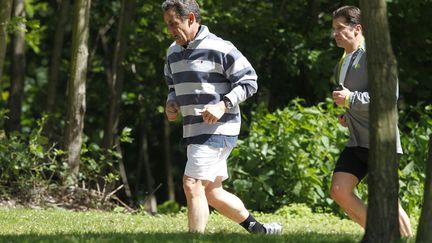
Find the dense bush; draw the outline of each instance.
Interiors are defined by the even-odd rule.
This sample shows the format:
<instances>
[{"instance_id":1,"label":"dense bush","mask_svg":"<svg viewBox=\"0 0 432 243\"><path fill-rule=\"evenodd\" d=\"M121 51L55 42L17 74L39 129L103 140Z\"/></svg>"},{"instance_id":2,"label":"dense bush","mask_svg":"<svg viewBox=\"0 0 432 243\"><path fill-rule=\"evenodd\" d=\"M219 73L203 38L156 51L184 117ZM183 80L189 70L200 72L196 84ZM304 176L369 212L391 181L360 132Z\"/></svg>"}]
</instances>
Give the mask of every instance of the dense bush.
<instances>
[{"instance_id":1,"label":"dense bush","mask_svg":"<svg viewBox=\"0 0 432 243\"><path fill-rule=\"evenodd\" d=\"M250 132L246 139L239 142L239 146L233 151L230 163L233 189L238 193L248 206L257 210L274 210L284 205L295 202L304 203L315 208L319 207L324 208L331 206L332 202L328 196L329 185L331 181L331 174L334 164L346 141L347 130L338 124L337 115L343 113L340 109L334 107L331 101L311 107L304 107L301 100L294 100L284 109L269 114L265 109L261 109L253 115Z\"/></svg>"},{"instance_id":2,"label":"dense bush","mask_svg":"<svg viewBox=\"0 0 432 243\"><path fill-rule=\"evenodd\" d=\"M51 179L58 173L62 171L61 166L57 159L58 155L64 154L62 151L51 148L47 148L48 140L46 137L42 136L41 121L38 128L32 131L28 138L22 134L14 133L8 136L2 131L0 138L0 191L1 195L25 194L36 188L46 188L52 183Z\"/></svg>"},{"instance_id":3,"label":"dense bush","mask_svg":"<svg viewBox=\"0 0 432 243\"><path fill-rule=\"evenodd\" d=\"M81 159L80 170L77 183L70 183L70 171L66 159L66 153L55 144L50 145L47 138L43 133L46 117L42 117L28 134L15 132L6 136L5 132L0 129L0 200L9 199L25 204L34 204L41 206L51 203L62 205L74 206L83 203L91 207L98 207L107 200L106 195L112 191L104 191L109 185L110 190L115 189L111 186L119 179L118 166L118 159L122 156L113 150L105 151L95 143L83 144L81 152ZM121 134L121 141L129 142L129 131L126 127ZM0 116L5 118L5 111L0 109Z\"/></svg>"},{"instance_id":4,"label":"dense bush","mask_svg":"<svg viewBox=\"0 0 432 243\"><path fill-rule=\"evenodd\" d=\"M311 107L304 107L301 100L294 100L284 109L269 113L264 109L260 109L253 115L249 134L233 152L230 161L230 171L231 177L230 186L244 201L247 206L255 210L274 210L291 203L304 203L315 210L340 210L330 198L329 193L332 171L341 151L346 143L348 133L347 129L339 125L336 117L343 112L340 108L335 108L330 100ZM432 115L430 106L425 109L415 108L410 108L411 112L401 112L401 120L402 142L405 149L405 155L401 157L400 166L400 181L402 202L411 211L418 209L423 190L424 172L424 164L427 148L427 135L431 133ZM367 187L362 182L358 189L359 197L367 198Z\"/></svg>"},{"instance_id":5,"label":"dense bush","mask_svg":"<svg viewBox=\"0 0 432 243\"><path fill-rule=\"evenodd\" d=\"M402 146L404 150L404 155L401 156L399 169L400 183L400 193L402 202L409 212L418 211L422 206L422 200L424 191L424 187L426 164L428 149L428 141L429 137L432 133L432 105L417 104L419 105L409 107L400 113L399 125L402 134L401 138Z\"/></svg>"}]
</instances>

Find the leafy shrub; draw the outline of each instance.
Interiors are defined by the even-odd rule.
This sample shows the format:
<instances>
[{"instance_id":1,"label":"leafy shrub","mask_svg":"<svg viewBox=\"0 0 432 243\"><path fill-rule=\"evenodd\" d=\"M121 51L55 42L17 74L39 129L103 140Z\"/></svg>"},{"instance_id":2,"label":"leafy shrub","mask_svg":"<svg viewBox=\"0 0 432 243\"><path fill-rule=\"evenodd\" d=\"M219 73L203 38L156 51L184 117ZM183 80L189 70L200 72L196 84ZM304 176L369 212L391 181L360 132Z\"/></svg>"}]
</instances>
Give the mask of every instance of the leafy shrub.
<instances>
[{"instance_id":1,"label":"leafy shrub","mask_svg":"<svg viewBox=\"0 0 432 243\"><path fill-rule=\"evenodd\" d=\"M330 100L311 107L303 107L301 99L295 99L284 109L270 113L262 107L253 114L249 134L244 140L240 140L238 146L233 151L229 162L231 178L229 185L248 207L254 210L273 211L284 205L295 203L304 203L316 211L331 209L336 212L342 212L331 199L329 193L332 171L341 151L345 147L348 130L339 125L336 117L343 112L340 108L335 108ZM405 154L400 159L399 174L400 178L401 202L409 213L414 213L420 208L423 191L423 187L425 164L427 153L428 137L432 129L432 106L426 106L418 105L400 113L400 118L401 139ZM367 186L365 181L358 186L357 194L363 199L367 199Z\"/></svg>"},{"instance_id":2,"label":"leafy shrub","mask_svg":"<svg viewBox=\"0 0 432 243\"><path fill-rule=\"evenodd\" d=\"M175 214L179 212L180 212L181 208L179 204L178 203L174 201L168 200L163 203L158 205L157 208L157 212L161 214Z\"/></svg>"},{"instance_id":3,"label":"leafy shrub","mask_svg":"<svg viewBox=\"0 0 432 243\"><path fill-rule=\"evenodd\" d=\"M280 215L289 218L296 218L294 217L303 218L312 217L313 215L312 210L305 204L299 204L293 203L295 204L291 204L283 206L280 208L275 212L276 215Z\"/></svg>"},{"instance_id":4,"label":"leafy shrub","mask_svg":"<svg viewBox=\"0 0 432 243\"><path fill-rule=\"evenodd\" d=\"M116 189L112 186L119 180L118 163L122 156L114 149L105 151L95 143L82 144L80 170L77 185L69 184L70 170L66 158L66 152L56 148L48 143L48 138L43 135L43 130L46 120L46 115L41 120L37 120L37 127L27 136L23 133L13 133L8 136L0 130L0 198L12 198L21 202L35 204L43 206L47 200L58 205L77 206L81 203L85 203L86 207L98 207L105 202L107 194L112 196L111 190ZM121 142L130 142L130 129L125 127L120 137ZM0 110L0 114L4 118L5 111ZM53 197L57 197L58 200L66 200L57 202Z\"/></svg>"},{"instance_id":5,"label":"leafy shrub","mask_svg":"<svg viewBox=\"0 0 432 243\"><path fill-rule=\"evenodd\" d=\"M400 113L400 121L399 125L402 134L401 141L404 152L400 159L399 171L400 181L400 195L402 203L409 212L419 212L422 206L422 202L424 187L426 164L428 149L428 143L429 137L432 133L432 105L426 105L419 103L418 105L409 107Z\"/></svg>"},{"instance_id":6,"label":"leafy shrub","mask_svg":"<svg viewBox=\"0 0 432 243\"><path fill-rule=\"evenodd\" d=\"M6 137L3 131L0 137L0 178L1 194L7 194L26 191L33 188L41 188L46 187L50 184L51 180L60 169L61 165L57 159L63 152L54 148L47 148L48 143L48 139L41 134L43 125L45 118L38 122L38 128L32 131L27 141L24 135L16 133Z\"/></svg>"},{"instance_id":7,"label":"leafy shrub","mask_svg":"<svg viewBox=\"0 0 432 243\"><path fill-rule=\"evenodd\" d=\"M239 141L239 146L233 151L230 162L232 181L231 186L248 206L256 210L273 210L293 202L304 203L316 209L317 207L326 208L332 206L332 200L327 196L331 179L331 175L335 162L346 142L347 130L338 124L337 115L343 113L339 108L335 108L330 100L312 107L303 107L301 99L295 99L284 109L269 113L261 107L253 116L249 135L245 140Z\"/></svg>"}]
</instances>

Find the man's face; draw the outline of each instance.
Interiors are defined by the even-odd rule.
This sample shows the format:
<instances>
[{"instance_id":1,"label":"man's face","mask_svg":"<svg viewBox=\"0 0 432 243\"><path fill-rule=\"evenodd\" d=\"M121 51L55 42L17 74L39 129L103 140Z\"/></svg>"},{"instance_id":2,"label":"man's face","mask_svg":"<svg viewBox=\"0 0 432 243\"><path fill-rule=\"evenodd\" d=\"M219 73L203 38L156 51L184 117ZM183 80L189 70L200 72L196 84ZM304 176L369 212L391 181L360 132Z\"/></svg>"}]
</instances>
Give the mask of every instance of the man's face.
<instances>
[{"instance_id":1,"label":"man's face","mask_svg":"<svg viewBox=\"0 0 432 243\"><path fill-rule=\"evenodd\" d=\"M183 19L172 9L170 9L164 12L164 20L167 25L169 33L170 33L171 37L175 40L176 44L181 45L187 45L191 39L190 35L191 37L192 30L189 19Z\"/></svg>"},{"instance_id":2,"label":"man's face","mask_svg":"<svg viewBox=\"0 0 432 243\"><path fill-rule=\"evenodd\" d=\"M338 47L344 48L355 43L355 39L357 35L359 32L359 26L360 25L356 26L349 25L346 21L344 17L340 17L333 19L332 29L332 33Z\"/></svg>"}]
</instances>

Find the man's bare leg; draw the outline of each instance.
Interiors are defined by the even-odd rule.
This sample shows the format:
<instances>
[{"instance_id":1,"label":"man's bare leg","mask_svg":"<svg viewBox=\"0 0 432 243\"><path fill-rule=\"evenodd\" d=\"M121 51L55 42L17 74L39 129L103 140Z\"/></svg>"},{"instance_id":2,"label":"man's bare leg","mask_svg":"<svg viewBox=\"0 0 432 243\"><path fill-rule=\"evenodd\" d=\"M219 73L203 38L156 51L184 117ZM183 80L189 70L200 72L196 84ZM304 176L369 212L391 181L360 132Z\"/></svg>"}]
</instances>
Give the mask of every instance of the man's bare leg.
<instances>
[{"instance_id":1,"label":"man's bare leg","mask_svg":"<svg viewBox=\"0 0 432 243\"><path fill-rule=\"evenodd\" d=\"M402 237L412 237L413 235L412 229L409 217L405 211L402 207L400 203L399 204L399 218L400 232Z\"/></svg>"},{"instance_id":2,"label":"man's bare leg","mask_svg":"<svg viewBox=\"0 0 432 243\"><path fill-rule=\"evenodd\" d=\"M188 220L189 232L204 233L207 222L208 222L209 212L208 204L205 193L205 188L209 181L195 179L184 175L183 180L183 187L186 197L187 201L188 213Z\"/></svg>"},{"instance_id":3,"label":"man's bare leg","mask_svg":"<svg viewBox=\"0 0 432 243\"><path fill-rule=\"evenodd\" d=\"M238 197L231 193L223 189L222 184L222 178L218 176L214 182L209 182L205 190L208 203L220 213L230 219L237 223L243 222L249 215L249 213L245 207L243 203Z\"/></svg>"},{"instance_id":4,"label":"man's bare leg","mask_svg":"<svg viewBox=\"0 0 432 243\"><path fill-rule=\"evenodd\" d=\"M331 196L336 202L347 214L351 219L359 224L365 229L366 224L366 220L367 208L365 204L353 192L358 182L357 177L349 173L341 172L335 172L332 179Z\"/></svg>"},{"instance_id":5,"label":"man's bare leg","mask_svg":"<svg viewBox=\"0 0 432 243\"><path fill-rule=\"evenodd\" d=\"M367 207L353 192L358 182L358 178L349 173L341 172L335 172L332 179L331 196L336 202L347 214L352 220L356 222L364 228L366 227ZM401 236L406 237L410 237L413 235L409 217L399 203L399 220L400 230Z\"/></svg>"},{"instance_id":6,"label":"man's bare leg","mask_svg":"<svg viewBox=\"0 0 432 243\"><path fill-rule=\"evenodd\" d=\"M211 206L215 208L218 212L237 223L238 223L250 233L277 234L281 234L282 230L282 226L278 223L274 222L265 224L262 224L255 219L248 211L245 207L243 203L238 197L231 193L223 189L222 184L222 177L217 177L215 182L209 182L206 188L206 196L208 201Z\"/></svg>"}]
</instances>

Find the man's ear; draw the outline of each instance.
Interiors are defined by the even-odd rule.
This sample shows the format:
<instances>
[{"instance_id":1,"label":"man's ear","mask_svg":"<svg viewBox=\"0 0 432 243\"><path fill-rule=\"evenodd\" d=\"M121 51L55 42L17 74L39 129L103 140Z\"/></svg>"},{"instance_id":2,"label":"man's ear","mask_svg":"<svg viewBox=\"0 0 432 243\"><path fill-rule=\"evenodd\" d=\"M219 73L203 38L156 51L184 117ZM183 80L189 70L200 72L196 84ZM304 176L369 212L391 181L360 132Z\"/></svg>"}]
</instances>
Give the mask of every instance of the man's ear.
<instances>
[{"instance_id":1,"label":"man's ear","mask_svg":"<svg viewBox=\"0 0 432 243\"><path fill-rule=\"evenodd\" d=\"M196 22L196 20L195 16L191 11L188 15L188 24L191 25L195 22Z\"/></svg>"},{"instance_id":2,"label":"man's ear","mask_svg":"<svg viewBox=\"0 0 432 243\"><path fill-rule=\"evenodd\" d=\"M358 23L355 27L355 32L357 36L359 34L362 33L362 26L359 24Z\"/></svg>"}]
</instances>

